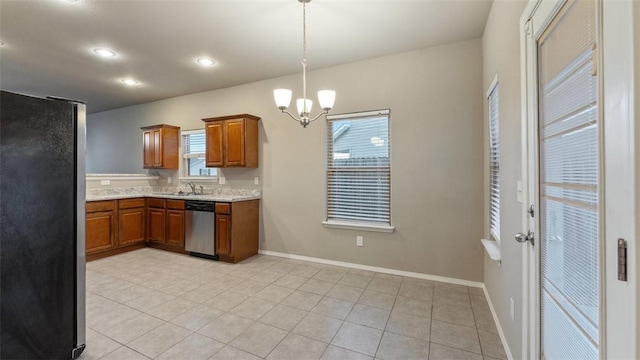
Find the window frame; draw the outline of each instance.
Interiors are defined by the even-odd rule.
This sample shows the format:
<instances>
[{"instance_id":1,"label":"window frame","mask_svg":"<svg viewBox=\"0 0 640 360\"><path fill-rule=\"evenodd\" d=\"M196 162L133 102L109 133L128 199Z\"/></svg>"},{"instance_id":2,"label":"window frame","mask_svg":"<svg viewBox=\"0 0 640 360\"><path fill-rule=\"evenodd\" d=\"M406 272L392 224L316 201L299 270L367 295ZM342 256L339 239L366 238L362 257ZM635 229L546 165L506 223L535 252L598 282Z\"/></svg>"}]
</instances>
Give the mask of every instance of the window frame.
<instances>
[{"instance_id":1,"label":"window frame","mask_svg":"<svg viewBox=\"0 0 640 360\"><path fill-rule=\"evenodd\" d=\"M325 171L325 191L325 219L322 223L324 227L389 233L393 232L395 228L392 224L391 209L391 171L392 166L391 141L391 114L390 109L330 115L326 116L326 132ZM389 155L388 176L389 180L388 191L388 222L382 222L362 220L331 219L329 207L330 195L329 187L330 181L330 156L332 156L334 144L332 125L333 121L348 120L355 120L375 117L386 116L387 120L387 151ZM347 131L344 129L338 129L342 132Z\"/></svg>"},{"instance_id":2,"label":"window frame","mask_svg":"<svg viewBox=\"0 0 640 360\"><path fill-rule=\"evenodd\" d=\"M207 175L195 176L189 175L189 159L195 156L188 156L185 152L185 137L194 134L203 134L206 136L205 128L198 129L182 130L180 135L182 142L180 148L181 166L179 180L195 181L204 182L218 182L218 176L219 168L210 168L215 170L217 175ZM206 152L201 154L205 156L205 162L206 160Z\"/></svg>"},{"instance_id":3,"label":"window frame","mask_svg":"<svg viewBox=\"0 0 640 360\"><path fill-rule=\"evenodd\" d=\"M500 198L500 148L499 129L500 125L499 106L499 83L497 73L489 87L486 94L487 104L487 136L488 144L487 151L488 189L487 187L488 197L488 218L489 234L490 238L500 244L500 228L501 220L500 213L501 209ZM494 186L496 190L495 199L493 192ZM495 100L495 105L491 102ZM493 111L495 107L495 114Z\"/></svg>"}]
</instances>

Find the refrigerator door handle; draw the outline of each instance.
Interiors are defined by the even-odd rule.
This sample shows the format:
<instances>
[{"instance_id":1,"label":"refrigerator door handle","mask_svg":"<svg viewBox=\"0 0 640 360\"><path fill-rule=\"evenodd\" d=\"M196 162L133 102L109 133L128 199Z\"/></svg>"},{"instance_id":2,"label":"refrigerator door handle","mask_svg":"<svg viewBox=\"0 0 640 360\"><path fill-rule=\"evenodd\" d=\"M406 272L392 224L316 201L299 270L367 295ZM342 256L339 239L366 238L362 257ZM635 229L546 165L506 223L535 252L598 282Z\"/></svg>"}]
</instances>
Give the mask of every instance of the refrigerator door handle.
<instances>
[{"instance_id":1,"label":"refrigerator door handle","mask_svg":"<svg viewBox=\"0 0 640 360\"><path fill-rule=\"evenodd\" d=\"M75 348L72 354L73 359L78 358L85 348L86 340L86 262L85 247L85 212L86 190L86 170L85 166L86 144L86 105L78 103L75 106L76 150L76 197L77 201L76 208L76 250L77 254L76 261L76 339Z\"/></svg>"}]
</instances>

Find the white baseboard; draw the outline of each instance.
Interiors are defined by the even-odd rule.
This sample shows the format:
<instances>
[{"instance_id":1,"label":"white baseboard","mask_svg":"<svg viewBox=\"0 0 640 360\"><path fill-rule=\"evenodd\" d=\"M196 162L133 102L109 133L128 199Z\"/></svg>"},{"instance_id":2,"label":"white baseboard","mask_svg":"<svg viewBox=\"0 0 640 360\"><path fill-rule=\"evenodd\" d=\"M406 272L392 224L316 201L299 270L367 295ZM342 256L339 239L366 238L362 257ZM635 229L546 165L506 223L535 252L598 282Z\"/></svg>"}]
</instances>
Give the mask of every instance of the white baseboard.
<instances>
[{"instance_id":1,"label":"white baseboard","mask_svg":"<svg viewBox=\"0 0 640 360\"><path fill-rule=\"evenodd\" d=\"M261 254L311 262L363 270L408 277L434 281L480 288L484 288L484 283L447 277L438 276L420 273L385 268L346 262L325 259L298 255L271 251L267 250L259 250L260 255Z\"/></svg>"},{"instance_id":2,"label":"white baseboard","mask_svg":"<svg viewBox=\"0 0 640 360\"><path fill-rule=\"evenodd\" d=\"M485 285L482 283L482 287L485 297L487 300L490 310L498 331L499 336L502 342L504 349L506 355L508 360L512 360L514 359L511 352L508 344L505 337L502 327L498 318L490 297L487 290Z\"/></svg>"}]
</instances>

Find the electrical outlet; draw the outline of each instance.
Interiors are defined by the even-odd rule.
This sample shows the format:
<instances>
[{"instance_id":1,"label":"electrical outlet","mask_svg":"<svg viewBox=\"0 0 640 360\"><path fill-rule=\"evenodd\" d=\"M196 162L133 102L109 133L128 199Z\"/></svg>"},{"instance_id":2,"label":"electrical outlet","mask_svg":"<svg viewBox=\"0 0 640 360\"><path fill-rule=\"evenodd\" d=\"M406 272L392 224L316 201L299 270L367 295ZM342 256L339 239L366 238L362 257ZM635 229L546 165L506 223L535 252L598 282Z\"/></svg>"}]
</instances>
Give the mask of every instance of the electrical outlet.
<instances>
[{"instance_id":1,"label":"electrical outlet","mask_svg":"<svg viewBox=\"0 0 640 360\"><path fill-rule=\"evenodd\" d=\"M259 184L259 177L254 177L254 184L257 185Z\"/></svg>"},{"instance_id":2,"label":"electrical outlet","mask_svg":"<svg viewBox=\"0 0 640 360\"><path fill-rule=\"evenodd\" d=\"M171 180L172 182L171 177L168 177L167 179L167 183L170 184L171 184Z\"/></svg>"},{"instance_id":3,"label":"electrical outlet","mask_svg":"<svg viewBox=\"0 0 640 360\"><path fill-rule=\"evenodd\" d=\"M515 320L515 306L514 299L512 298L510 298L510 314L512 322Z\"/></svg>"},{"instance_id":4,"label":"electrical outlet","mask_svg":"<svg viewBox=\"0 0 640 360\"><path fill-rule=\"evenodd\" d=\"M356 245L360 247L364 246L363 245L363 236L357 236L356 239Z\"/></svg>"},{"instance_id":5,"label":"electrical outlet","mask_svg":"<svg viewBox=\"0 0 640 360\"><path fill-rule=\"evenodd\" d=\"M110 185L110 180L101 180L100 184L103 185Z\"/></svg>"},{"instance_id":6,"label":"electrical outlet","mask_svg":"<svg viewBox=\"0 0 640 360\"><path fill-rule=\"evenodd\" d=\"M219 184L223 185L224 183L225 185L226 181L225 177L220 177L219 180Z\"/></svg>"}]
</instances>

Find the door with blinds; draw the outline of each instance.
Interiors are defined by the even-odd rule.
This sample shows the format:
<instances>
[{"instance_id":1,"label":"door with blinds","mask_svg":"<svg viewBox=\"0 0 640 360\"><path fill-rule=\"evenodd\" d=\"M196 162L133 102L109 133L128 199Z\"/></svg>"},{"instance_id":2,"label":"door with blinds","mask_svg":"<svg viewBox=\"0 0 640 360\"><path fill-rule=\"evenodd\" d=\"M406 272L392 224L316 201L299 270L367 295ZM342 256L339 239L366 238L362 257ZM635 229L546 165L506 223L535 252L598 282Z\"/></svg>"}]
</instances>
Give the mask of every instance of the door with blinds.
<instances>
[{"instance_id":1,"label":"door with blinds","mask_svg":"<svg viewBox=\"0 0 640 360\"><path fill-rule=\"evenodd\" d=\"M637 156L640 140L635 117L640 107L640 97L634 98L640 66L634 54L634 9L638 5L629 1L580 0L530 0L521 18L522 62L523 67L522 100L526 123L523 133L524 190L523 195L523 230L531 232L517 234L516 239L526 244L523 248L523 359L640 359L639 326L640 320L638 266L638 221L640 214L637 204L640 193Z\"/></svg>"},{"instance_id":2,"label":"door with blinds","mask_svg":"<svg viewBox=\"0 0 640 360\"><path fill-rule=\"evenodd\" d=\"M598 107L598 79L596 60L597 35L596 2L588 0L575 0L566 2L537 40L538 119L537 123L538 175L537 201L539 212L536 216L539 235L536 240L539 245L538 261L539 331L539 353L543 359L599 359L601 343L601 250L600 151L599 133L601 128Z\"/></svg>"}]
</instances>

